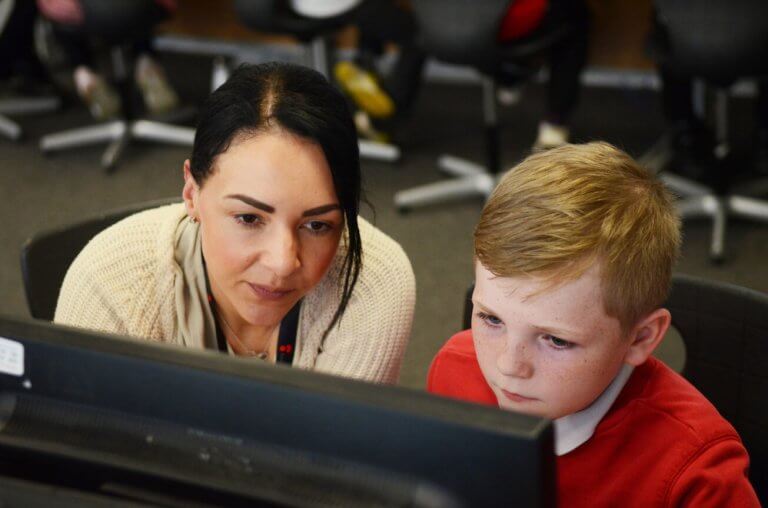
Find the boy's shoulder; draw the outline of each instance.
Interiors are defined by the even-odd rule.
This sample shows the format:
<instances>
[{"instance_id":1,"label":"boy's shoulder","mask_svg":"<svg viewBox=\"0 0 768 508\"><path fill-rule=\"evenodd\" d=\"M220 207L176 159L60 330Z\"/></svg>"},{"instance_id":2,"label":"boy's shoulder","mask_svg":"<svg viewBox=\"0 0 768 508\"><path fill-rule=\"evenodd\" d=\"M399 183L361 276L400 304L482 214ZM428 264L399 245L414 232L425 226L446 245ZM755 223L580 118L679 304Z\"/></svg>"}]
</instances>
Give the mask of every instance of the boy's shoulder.
<instances>
[{"instance_id":1,"label":"boy's shoulder","mask_svg":"<svg viewBox=\"0 0 768 508\"><path fill-rule=\"evenodd\" d=\"M579 499L585 496L600 497L593 505L609 504L631 492L632 506L662 505L667 506L697 506L703 503L709 506L759 506L746 475L749 462L747 453L736 431L704 396L684 378L655 358L649 358L645 363L637 367L622 391L587 443L558 459L559 491L563 498ZM616 473L606 480L605 471L613 469ZM601 478L597 491L595 478ZM616 468L617 461L621 461L621 468Z\"/></svg>"},{"instance_id":2,"label":"boy's shoulder","mask_svg":"<svg viewBox=\"0 0 768 508\"><path fill-rule=\"evenodd\" d=\"M476 357L473 338L471 330L466 330L456 334L447 341L437 353L430 366L427 382L427 390L432 393L471 402L492 405L497 405L497 401L495 396L485 380Z\"/></svg>"},{"instance_id":3,"label":"boy's shoulder","mask_svg":"<svg viewBox=\"0 0 768 508\"><path fill-rule=\"evenodd\" d=\"M614 405L611 413L633 412L638 417L643 414L656 425L691 441L701 443L726 437L738 437L737 433L730 423L722 417L715 407L687 380L659 360L653 357L637 368ZM608 426L614 423L610 417L604 423Z\"/></svg>"}]
</instances>

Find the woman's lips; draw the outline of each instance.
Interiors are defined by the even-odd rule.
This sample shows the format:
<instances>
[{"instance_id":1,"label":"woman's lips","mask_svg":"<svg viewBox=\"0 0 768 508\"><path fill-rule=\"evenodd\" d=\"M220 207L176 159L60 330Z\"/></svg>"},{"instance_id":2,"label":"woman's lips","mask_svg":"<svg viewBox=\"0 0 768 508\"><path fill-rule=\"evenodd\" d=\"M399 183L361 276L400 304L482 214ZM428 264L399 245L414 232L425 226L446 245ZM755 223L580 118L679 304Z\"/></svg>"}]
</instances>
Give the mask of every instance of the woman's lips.
<instances>
[{"instance_id":1,"label":"woman's lips","mask_svg":"<svg viewBox=\"0 0 768 508\"><path fill-rule=\"evenodd\" d=\"M511 392L501 389L502 394L509 400L513 402L519 403L532 402L538 399L526 397L516 393Z\"/></svg>"},{"instance_id":2,"label":"woman's lips","mask_svg":"<svg viewBox=\"0 0 768 508\"><path fill-rule=\"evenodd\" d=\"M292 289L278 288L249 283L249 285L253 291L256 295L263 299L270 300L279 300L285 297L293 291Z\"/></svg>"}]
</instances>

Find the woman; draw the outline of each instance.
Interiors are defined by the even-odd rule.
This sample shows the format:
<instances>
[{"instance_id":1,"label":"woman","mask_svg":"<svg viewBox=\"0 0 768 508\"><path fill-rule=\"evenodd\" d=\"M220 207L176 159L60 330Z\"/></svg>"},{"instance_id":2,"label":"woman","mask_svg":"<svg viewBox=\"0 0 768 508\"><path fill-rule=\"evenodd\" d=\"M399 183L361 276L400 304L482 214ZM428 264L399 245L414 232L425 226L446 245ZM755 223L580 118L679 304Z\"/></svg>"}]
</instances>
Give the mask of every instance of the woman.
<instances>
[{"instance_id":1,"label":"woman","mask_svg":"<svg viewBox=\"0 0 768 508\"><path fill-rule=\"evenodd\" d=\"M415 298L415 282L410 263L398 244L357 215L362 187L355 127L343 96L316 71L288 64L271 63L239 68L203 105L191 159L184 162L183 203L137 213L95 236L73 263L64 280L55 315L56 322L198 348L208 348L376 382L396 382L410 330Z\"/></svg>"}]
</instances>

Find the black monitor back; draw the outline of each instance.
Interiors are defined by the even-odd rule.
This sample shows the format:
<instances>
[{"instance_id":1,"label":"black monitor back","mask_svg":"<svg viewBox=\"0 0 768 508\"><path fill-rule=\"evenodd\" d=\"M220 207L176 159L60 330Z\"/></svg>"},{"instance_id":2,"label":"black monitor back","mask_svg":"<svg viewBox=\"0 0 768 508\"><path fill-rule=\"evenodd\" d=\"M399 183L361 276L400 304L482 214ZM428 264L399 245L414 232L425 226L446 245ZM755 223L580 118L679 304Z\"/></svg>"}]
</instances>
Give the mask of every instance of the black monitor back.
<instances>
[{"instance_id":1,"label":"black monitor back","mask_svg":"<svg viewBox=\"0 0 768 508\"><path fill-rule=\"evenodd\" d=\"M89 332L37 322L0 319L0 472L9 479L96 493L122 501L133 500L164 506L207 505L224 506L553 506L555 497L552 425L544 420L435 397L421 392L348 380L306 371Z\"/></svg>"}]
</instances>

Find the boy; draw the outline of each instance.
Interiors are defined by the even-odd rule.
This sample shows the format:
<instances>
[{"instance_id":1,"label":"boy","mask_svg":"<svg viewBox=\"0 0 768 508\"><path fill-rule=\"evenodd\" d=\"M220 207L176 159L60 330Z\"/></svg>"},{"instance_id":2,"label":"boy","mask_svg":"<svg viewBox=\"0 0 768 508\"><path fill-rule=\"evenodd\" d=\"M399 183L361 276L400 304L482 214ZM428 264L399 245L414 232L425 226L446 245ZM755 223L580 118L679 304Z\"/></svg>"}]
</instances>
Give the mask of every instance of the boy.
<instances>
[{"instance_id":1,"label":"boy","mask_svg":"<svg viewBox=\"0 0 768 508\"><path fill-rule=\"evenodd\" d=\"M697 390L651 355L670 325L670 312L663 308L680 242L680 228L671 197L662 184L621 151L603 142L566 146L530 156L503 177L485 207L475 233L475 281L472 328L451 338L434 358L428 377L429 392L554 419L558 496L560 506L760 506L747 478L748 456L735 430Z\"/></svg>"}]
</instances>

